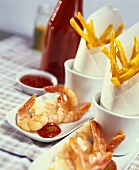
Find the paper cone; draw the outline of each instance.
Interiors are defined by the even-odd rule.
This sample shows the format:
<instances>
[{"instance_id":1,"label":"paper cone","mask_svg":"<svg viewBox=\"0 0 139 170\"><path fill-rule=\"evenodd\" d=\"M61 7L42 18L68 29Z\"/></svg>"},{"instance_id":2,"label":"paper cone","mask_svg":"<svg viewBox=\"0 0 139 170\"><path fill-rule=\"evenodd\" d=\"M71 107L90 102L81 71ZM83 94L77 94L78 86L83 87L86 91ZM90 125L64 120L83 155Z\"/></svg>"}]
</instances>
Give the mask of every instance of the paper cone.
<instances>
[{"instance_id":1,"label":"paper cone","mask_svg":"<svg viewBox=\"0 0 139 170\"><path fill-rule=\"evenodd\" d=\"M107 57L101 52L101 47L98 47L90 49L87 48L85 40L82 37L81 39L74 62L73 69L78 72L85 75L95 77L104 77L106 66L107 61ZM108 5L103 7L94 13L90 15L88 19L87 18L87 23L92 19L94 23L94 27L95 33L97 37L100 37L107 27L111 24L113 24L113 29L115 30L118 28L119 24L123 23L122 19L117 9L112 8L110 5ZM109 48L109 44L108 43L107 48Z\"/></svg>"},{"instance_id":2,"label":"paper cone","mask_svg":"<svg viewBox=\"0 0 139 170\"><path fill-rule=\"evenodd\" d=\"M110 62L108 62L102 90L101 97L101 105L107 109L108 110L121 115L139 116L139 73L134 76L128 80L124 82L124 83L117 87L112 83L110 79L111 77L110 66ZM139 22L133 26L126 31L117 38L117 39L121 41L122 44L129 62L131 55L134 42L134 36L136 36L139 40Z\"/></svg>"}]
</instances>

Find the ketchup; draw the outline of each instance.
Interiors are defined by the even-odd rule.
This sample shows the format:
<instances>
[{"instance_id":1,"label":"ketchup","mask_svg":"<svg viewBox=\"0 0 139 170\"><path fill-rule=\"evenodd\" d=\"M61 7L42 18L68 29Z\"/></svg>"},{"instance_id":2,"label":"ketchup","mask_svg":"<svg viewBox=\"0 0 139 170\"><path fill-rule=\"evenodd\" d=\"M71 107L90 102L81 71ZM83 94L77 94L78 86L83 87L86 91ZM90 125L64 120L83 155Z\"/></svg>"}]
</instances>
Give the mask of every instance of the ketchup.
<instances>
[{"instance_id":1,"label":"ketchup","mask_svg":"<svg viewBox=\"0 0 139 170\"><path fill-rule=\"evenodd\" d=\"M105 169L106 170L117 170L117 164L112 160L111 160Z\"/></svg>"},{"instance_id":2,"label":"ketchup","mask_svg":"<svg viewBox=\"0 0 139 170\"><path fill-rule=\"evenodd\" d=\"M40 69L51 73L57 77L59 83L64 83L65 76L64 63L67 59L74 58L76 54L80 40L80 36L74 29L70 24L70 20L73 16L76 19L78 11L82 13L82 10L83 0L58 0L58 2L54 11L48 23L43 52Z\"/></svg>"},{"instance_id":3,"label":"ketchup","mask_svg":"<svg viewBox=\"0 0 139 170\"><path fill-rule=\"evenodd\" d=\"M43 76L39 75L26 75L22 77L21 76L20 81L24 84L32 87L39 88L44 88L42 87L53 85L53 84L50 79L47 78Z\"/></svg>"},{"instance_id":4,"label":"ketchup","mask_svg":"<svg viewBox=\"0 0 139 170\"><path fill-rule=\"evenodd\" d=\"M56 136L61 133L61 130L59 126L52 122L51 123L47 123L44 127L37 131L40 136L44 138L52 138Z\"/></svg>"}]
</instances>

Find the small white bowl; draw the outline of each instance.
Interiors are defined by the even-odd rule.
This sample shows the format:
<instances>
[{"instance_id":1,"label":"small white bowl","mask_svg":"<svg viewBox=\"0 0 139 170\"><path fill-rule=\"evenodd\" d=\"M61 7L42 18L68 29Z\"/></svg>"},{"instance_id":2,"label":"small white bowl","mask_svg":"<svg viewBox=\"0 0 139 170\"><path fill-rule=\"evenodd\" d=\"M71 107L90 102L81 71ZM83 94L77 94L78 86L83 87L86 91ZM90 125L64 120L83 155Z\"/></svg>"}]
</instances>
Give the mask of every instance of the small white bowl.
<instances>
[{"instance_id":1,"label":"small white bowl","mask_svg":"<svg viewBox=\"0 0 139 170\"><path fill-rule=\"evenodd\" d=\"M41 70L29 69L27 70L25 70L18 73L16 77L16 80L22 90L23 91L28 94L33 95L33 94L37 94L38 96L43 94L45 93L43 88L38 88L29 86L25 84L20 81L21 77L25 76L26 75L38 75L43 76L47 78L51 81L53 85L57 85L58 83L57 78L53 75L52 74Z\"/></svg>"},{"instance_id":2,"label":"small white bowl","mask_svg":"<svg viewBox=\"0 0 139 170\"><path fill-rule=\"evenodd\" d=\"M114 152L113 155L119 156L128 154L128 153L132 151L133 147L138 136L139 130L139 116L130 116L120 115L116 113L109 111L101 106L100 103L101 92L98 93L96 93L93 98L93 103L94 119L99 123L101 127L102 133L106 141L106 142L110 142L114 136L115 137L119 132L119 131L123 131L126 137Z\"/></svg>"},{"instance_id":3,"label":"small white bowl","mask_svg":"<svg viewBox=\"0 0 139 170\"><path fill-rule=\"evenodd\" d=\"M93 97L96 92L100 92L102 89L104 78L105 77L93 77L84 75L77 72L73 70L73 65L75 60L73 59L68 59L70 60L66 60L64 64L65 68L65 86L73 90L77 97L80 105L84 103L93 101Z\"/></svg>"}]
</instances>

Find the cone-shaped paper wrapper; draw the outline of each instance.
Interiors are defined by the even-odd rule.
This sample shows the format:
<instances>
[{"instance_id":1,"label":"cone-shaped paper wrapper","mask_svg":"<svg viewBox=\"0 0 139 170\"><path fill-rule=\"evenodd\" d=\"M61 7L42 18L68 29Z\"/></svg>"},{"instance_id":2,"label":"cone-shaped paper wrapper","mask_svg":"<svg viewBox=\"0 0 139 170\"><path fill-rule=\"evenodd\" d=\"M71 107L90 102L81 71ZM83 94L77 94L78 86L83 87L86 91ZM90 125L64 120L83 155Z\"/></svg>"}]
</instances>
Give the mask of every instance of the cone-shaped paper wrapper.
<instances>
[{"instance_id":1,"label":"cone-shaped paper wrapper","mask_svg":"<svg viewBox=\"0 0 139 170\"><path fill-rule=\"evenodd\" d=\"M139 73L134 76L128 80L124 82L124 83L117 87L111 82L110 77L111 79L110 67L110 63L108 60L108 65L107 65L105 77L101 95L101 105L104 107L108 110L114 112L118 114L132 116L139 116ZM134 25L118 37L116 38L121 41L122 44L126 54L126 55L129 62L131 56L132 50L134 43L134 36L136 36L139 40L139 21L138 23Z\"/></svg>"},{"instance_id":2,"label":"cone-shaped paper wrapper","mask_svg":"<svg viewBox=\"0 0 139 170\"><path fill-rule=\"evenodd\" d=\"M87 48L85 40L82 37L77 52L74 63L73 69L78 72L85 75L89 76L98 77L104 77L106 66L107 61L107 57L101 52L101 47L98 47L90 49ZM122 19L117 9L112 8L112 7L108 5L103 7L94 13L90 15L88 19L87 18L87 23L92 19L94 23L94 27L95 33L97 37L100 37L107 27L111 24L113 24L113 29L115 30L118 28L119 24L123 23ZM109 45L106 46L109 47Z\"/></svg>"}]
</instances>

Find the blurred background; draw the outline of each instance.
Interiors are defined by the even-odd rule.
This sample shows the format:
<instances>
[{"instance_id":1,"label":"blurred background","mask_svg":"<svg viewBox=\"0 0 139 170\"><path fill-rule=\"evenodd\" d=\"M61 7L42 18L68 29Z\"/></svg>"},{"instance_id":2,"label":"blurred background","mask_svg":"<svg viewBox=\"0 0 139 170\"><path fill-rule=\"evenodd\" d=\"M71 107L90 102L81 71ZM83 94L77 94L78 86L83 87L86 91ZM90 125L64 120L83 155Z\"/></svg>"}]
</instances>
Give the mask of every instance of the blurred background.
<instances>
[{"instance_id":1,"label":"blurred background","mask_svg":"<svg viewBox=\"0 0 139 170\"><path fill-rule=\"evenodd\" d=\"M57 2L57 0L7 0L0 0L0 30L2 30L14 33L22 34L31 37L33 36L34 22L38 6L39 5L43 3L47 3L51 5L53 7L50 9L53 9ZM137 22L139 21L139 0L134 0L130 1L124 0L84 0L84 15L85 19L92 13L98 9L105 5L110 4L114 7L117 8L122 16L125 25L125 29L129 28L131 26Z\"/></svg>"}]
</instances>

